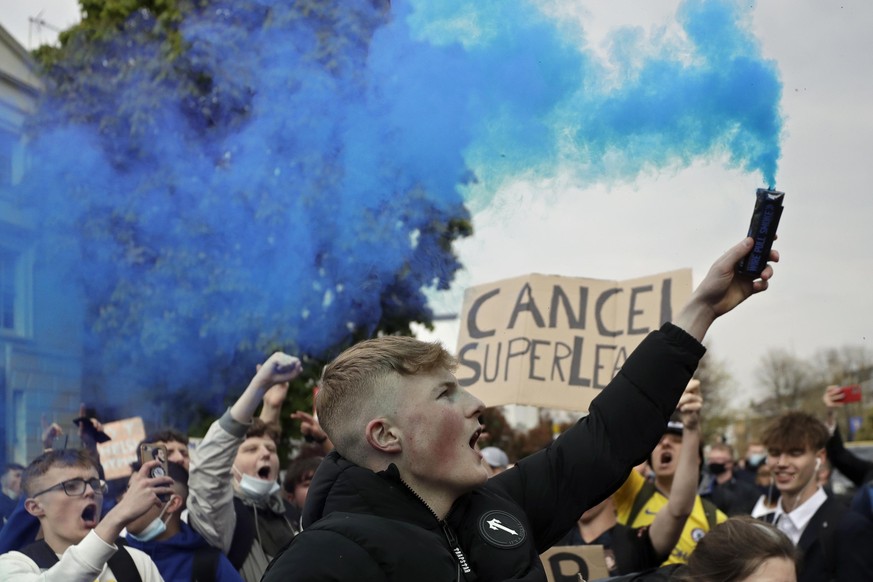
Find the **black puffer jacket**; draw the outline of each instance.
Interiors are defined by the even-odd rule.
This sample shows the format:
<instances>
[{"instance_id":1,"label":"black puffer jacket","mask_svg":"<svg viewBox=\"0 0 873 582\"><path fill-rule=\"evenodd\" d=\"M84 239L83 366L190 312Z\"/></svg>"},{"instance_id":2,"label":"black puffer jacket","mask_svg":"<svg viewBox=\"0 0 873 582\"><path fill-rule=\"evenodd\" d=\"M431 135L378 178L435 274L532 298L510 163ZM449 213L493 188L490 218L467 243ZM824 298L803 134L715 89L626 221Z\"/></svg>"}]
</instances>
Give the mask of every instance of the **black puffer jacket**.
<instances>
[{"instance_id":1,"label":"black puffer jacket","mask_svg":"<svg viewBox=\"0 0 873 582\"><path fill-rule=\"evenodd\" d=\"M647 457L663 433L671 413L705 349L680 329L668 324L649 335L627 361L619 374L591 404L590 413L545 449L520 461L517 465L457 500L443 522L402 482L394 466L378 474L358 466L332 452L320 466L312 482L303 516L304 531L272 562L262 582L354 580L382 581L515 580L546 580L538 555L553 545L569 530L584 510L606 498L623 483L632 467Z\"/></svg>"}]
</instances>

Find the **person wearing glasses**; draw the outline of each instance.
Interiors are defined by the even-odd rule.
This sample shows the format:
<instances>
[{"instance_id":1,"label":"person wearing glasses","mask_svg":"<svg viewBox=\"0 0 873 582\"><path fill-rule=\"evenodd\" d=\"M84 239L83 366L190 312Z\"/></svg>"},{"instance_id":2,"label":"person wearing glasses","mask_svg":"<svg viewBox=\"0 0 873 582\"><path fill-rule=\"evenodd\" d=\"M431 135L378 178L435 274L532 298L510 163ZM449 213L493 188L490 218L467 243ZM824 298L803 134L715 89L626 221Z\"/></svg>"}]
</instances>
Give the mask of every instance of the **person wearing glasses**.
<instances>
[{"instance_id":1,"label":"person wearing glasses","mask_svg":"<svg viewBox=\"0 0 873 582\"><path fill-rule=\"evenodd\" d=\"M144 464L121 501L101 519L102 499L107 490L106 482L99 479L97 467L92 458L85 450L53 450L39 456L25 469L22 480L26 511L39 520L45 538L18 551L7 552L0 557L0 580L11 582L46 581L124 582L137 579L143 582L163 581L153 561L141 551L116 545L119 535L126 526L155 506L163 505L158 495L173 493L171 477L148 478L148 471L159 463L152 461Z\"/></svg>"}]
</instances>

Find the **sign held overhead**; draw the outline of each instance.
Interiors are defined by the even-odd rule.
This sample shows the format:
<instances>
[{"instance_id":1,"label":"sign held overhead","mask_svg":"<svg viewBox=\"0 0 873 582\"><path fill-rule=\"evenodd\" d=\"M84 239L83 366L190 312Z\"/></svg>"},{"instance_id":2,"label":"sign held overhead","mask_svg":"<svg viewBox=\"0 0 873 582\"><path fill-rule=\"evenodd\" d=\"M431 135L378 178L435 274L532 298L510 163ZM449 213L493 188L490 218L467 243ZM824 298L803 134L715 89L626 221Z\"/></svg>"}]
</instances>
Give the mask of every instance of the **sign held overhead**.
<instances>
[{"instance_id":1,"label":"sign held overhead","mask_svg":"<svg viewBox=\"0 0 873 582\"><path fill-rule=\"evenodd\" d=\"M587 411L589 403L618 372L630 353L646 335L674 316L691 294L691 269L683 269L623 282L533 274L469 288L465 295L458 346L458 382L490 406L509 404L523 404L577 411Z\"/></svg>"}]
</instances>

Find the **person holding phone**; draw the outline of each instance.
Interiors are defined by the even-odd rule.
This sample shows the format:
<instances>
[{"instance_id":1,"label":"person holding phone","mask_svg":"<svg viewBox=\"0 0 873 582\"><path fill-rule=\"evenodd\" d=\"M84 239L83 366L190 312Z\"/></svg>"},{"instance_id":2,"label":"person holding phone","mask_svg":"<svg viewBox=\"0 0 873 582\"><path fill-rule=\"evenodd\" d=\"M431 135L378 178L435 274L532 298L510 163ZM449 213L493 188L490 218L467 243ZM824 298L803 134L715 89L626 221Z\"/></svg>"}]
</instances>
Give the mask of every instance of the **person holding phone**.
<instances>
[{"instance_id":1,"label":"person holding phone","mask_svg":"<svg viewBox=\"0 0 873 582\"><path fill-rule=\"evenodd\" d=\"M825 446L827 456L832 466L846 476L857 488L873 480L873 463L861 458L854 454L845 447L835 416L835 411L846 404L846 396L853 393L838 385L830 385L825 388L822 398L823 402L827 408L827 418L825 425L829 433L829 437Z\"/></svg>"},{"instance_id":2,"label":"person holding phone","mask_svg":"<svg viewBox=\"0 0 873 582\"><path fill-rule=\"evenodd\" d=\"M188 582L194 580L220 582L242 582L242 578L224 554L217 548L211 546L181 518L187 502L189 473L178 463L167 462L168 475L173 479L173 492L161 506L154 506L127 526L127 545L140 550L152 557L165 582ZM137 471L130 479L131 486L140 478Z\"/></svg>"},{"instance_id":3,"label":"person holding phone","mask_svg":"<svg viewBox=\"0 0 873 582\"><path fill-rule=\"evenodd\" d=\"M142 582L160 582L162 578L153 561L143 552L115 544L126 526L153 508L162 505L158 495L172 493L172 479L165 477L150 478L148 473L157 463L153 461L144 465L124 497L105 517L101 516L102 500L107 490L106 482L99 478L96 464L88 453L82 450L65 449L44 453L29 464L23 475L23 487L26 496L25 509L38 519L44 538L18 551L7 552L0 557L0 580L21 582L44 581L95 580L99 582L138 580Z\"/></svg>"}]
</instances>

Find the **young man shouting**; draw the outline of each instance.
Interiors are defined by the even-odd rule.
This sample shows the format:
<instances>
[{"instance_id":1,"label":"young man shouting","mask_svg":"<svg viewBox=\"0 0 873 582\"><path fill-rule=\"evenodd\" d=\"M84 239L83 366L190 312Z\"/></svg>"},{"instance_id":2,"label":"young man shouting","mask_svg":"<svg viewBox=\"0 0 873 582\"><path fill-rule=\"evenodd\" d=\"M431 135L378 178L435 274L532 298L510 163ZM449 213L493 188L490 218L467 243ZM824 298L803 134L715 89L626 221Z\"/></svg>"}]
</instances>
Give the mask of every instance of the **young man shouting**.
<instances>
[{"instance_id":1,"label":"young man shouting","mask_svg":"<svg viewBox=\"0 0 873 582\"><path fill-rule=\"evenodd\" d=\"M86 451L67 449L45 453L32 462L23 473L22 486L26 496L25 509L39 520L45 538L25 548L0 556L0 580L20 582L32 581L92 582L163 581L156 567L147 555L135 549L117 547L115 542L123 529L150 509L162 504L157 495L172 493L172 479L168 477L148 478L148 471L158 464L154 461L143 465L138 477L120 502L101 520L102 497L106 492L106 483L98 478L98 471L93 459Z\"/></svg>"},{"instance_id":2,"label":"young man shouting","mask_svg":"<svg viewBox=\"0 0 873 582\"><path fill-rule=\"evenodd\" d=\"M459 386L452 372L456 362L441 346L403 337L385 337L362 342L343 353L324 369L317 404L319 421L336 448L320 466L311 485L303 517L303 531L269 567L263 582L334 580L545 580L539 554L557 542L585 511L614 492L657 443L705 349L699 343L713 321L756 292L765 290L773 271L769 265L756 282L735 275L737 262L752 249L752 238L744 239L716 262L674 322L649 335L628 359L617 376L590 405L590 413L546 448L493 478L476 446L484 404Z\"/></svg>"}]
</instances>

